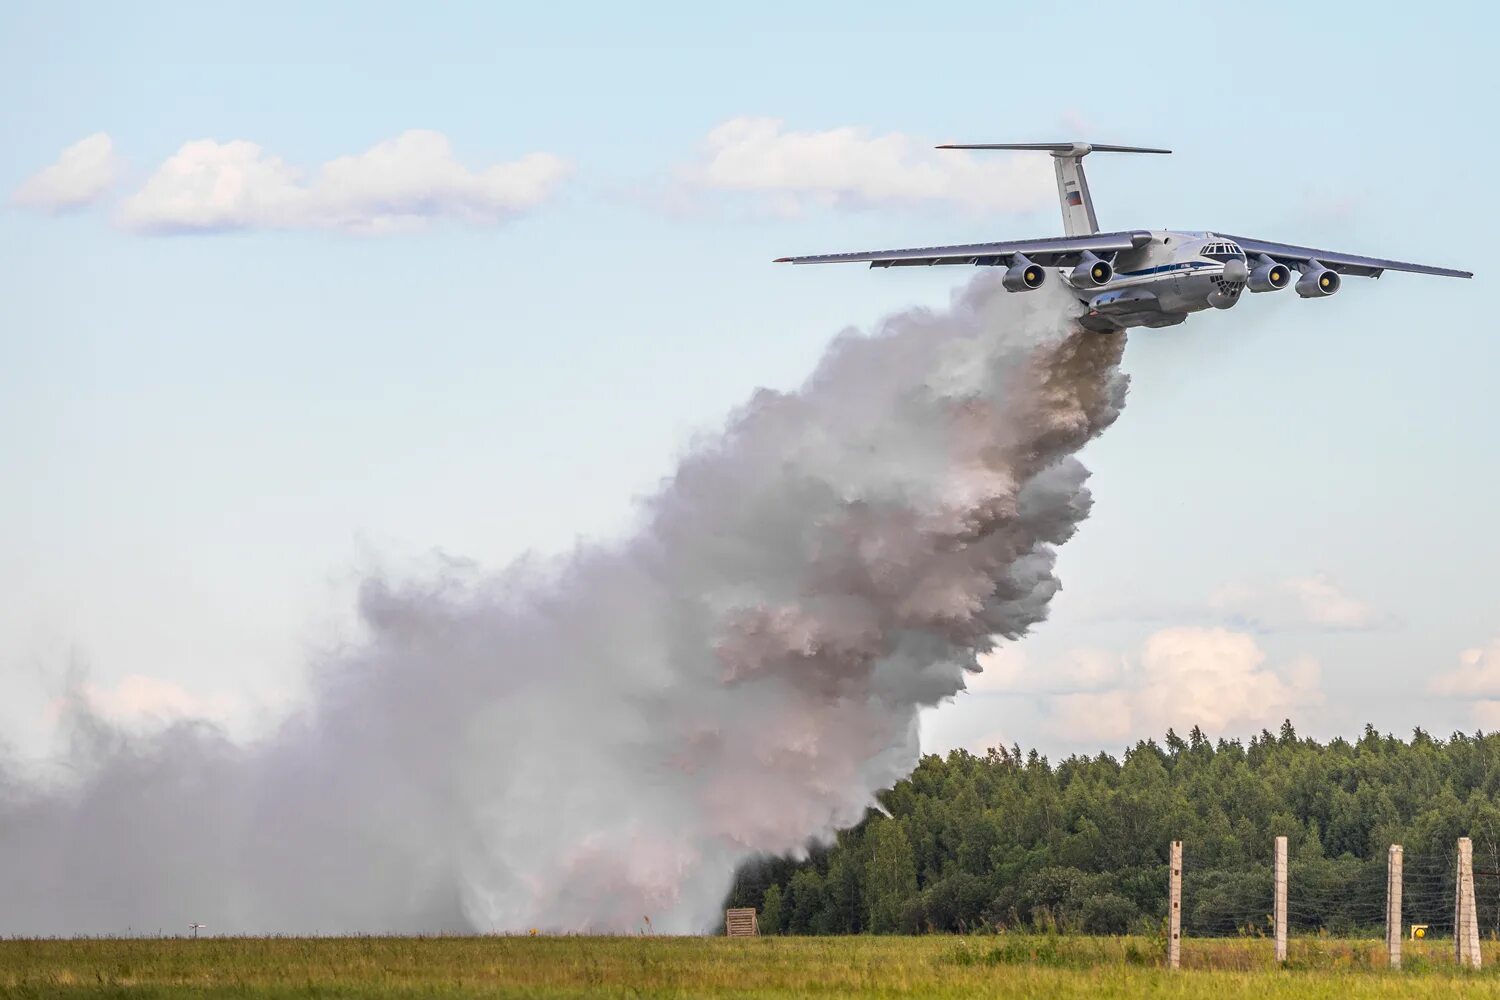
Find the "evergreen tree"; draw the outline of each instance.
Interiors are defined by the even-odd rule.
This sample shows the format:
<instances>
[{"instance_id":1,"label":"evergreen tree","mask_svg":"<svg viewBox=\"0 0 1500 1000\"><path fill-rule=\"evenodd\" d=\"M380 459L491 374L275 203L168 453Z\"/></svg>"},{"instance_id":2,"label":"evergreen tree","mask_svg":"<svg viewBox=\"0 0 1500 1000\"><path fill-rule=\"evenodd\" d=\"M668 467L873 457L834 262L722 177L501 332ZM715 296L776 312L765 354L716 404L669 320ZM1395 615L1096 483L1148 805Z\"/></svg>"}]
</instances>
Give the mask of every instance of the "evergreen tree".
<instances>
[{"instance_id":1,"label":"evergreen tree","mask_svg":"<svg viewBox=\"0 0 1500 1000\"><path fill-rule=\"evenodd\" d=\"M1246 742L1210 738L1194 725L1185 741L1170 730L1161 743L1142 739L1121 756L1071 757L1054 765L1033 749L994 748L981 758L964 751L923 758L911 776L879 795L888 816L873 812L827 847L812 846L804 860L764 857L740 870L726 905L760 907L763 932L845 933L967 929L982 924L1062 926L1104 934L1149 925L1165 916L1167 844L1181 838L1189 856L1184 917L1193 933L1240 933L1246 921L1263 925L1275 836L1287 836L1299 904L1294 919L1301 930L1367 928L1382 916L1387 845L1401 842L1414 879L1407 906L1429 919L1451 911L1453 841L1461 835L1474 838L1477 871L1500 872L1500 734L1455 734L1443 741L1418 728L1408 742L1366 727L1358 741L1300 739L1288 719L1276 734L1264 730ZM1485 931L1500 933L1500 879L1477 879Z\"/></svg>"},{"instance_id":2,"label":"evergreen tree","mask_svg":"<svg viewBox=\"0 0 1500 1000\"><path fill-rule=\"evenodd\" d=\"M782 891L780 885L772 885L765 894L758 920L760 933L772 935L780 934L782 930Z\"/></svg>"}]
</instances>

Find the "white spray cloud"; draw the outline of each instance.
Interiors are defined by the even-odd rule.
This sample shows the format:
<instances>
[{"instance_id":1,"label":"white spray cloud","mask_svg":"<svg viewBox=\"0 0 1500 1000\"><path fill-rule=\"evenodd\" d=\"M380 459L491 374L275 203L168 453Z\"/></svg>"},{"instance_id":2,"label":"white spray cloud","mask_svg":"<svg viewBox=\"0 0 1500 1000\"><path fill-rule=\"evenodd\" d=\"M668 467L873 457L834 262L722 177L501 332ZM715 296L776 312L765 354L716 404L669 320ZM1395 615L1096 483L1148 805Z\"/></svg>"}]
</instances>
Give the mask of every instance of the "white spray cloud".
<instances>
[{"instance_id":1,"label":"white spray cloud","mask_svg":"<svg viewBox=\"0 0 1500 1000\"><path fill-rule=\"evenodd\" d=\"M211 232L262 229L329 229L371 235L419 228L438 218L488 225L504 222L548 199L570 170L562 159L549 153L532 153L520 159L473 170L457 161L447 137L436 131L410 130L356 155L340 157L323 164L311 178L251 141L239 140L222 143L208 139L187 142L152 174L143 187L120 205L116 218L124 228L147 233Z\"/></svg>"},{"instance_id":2,"label":"white spray cloud","mask_svg":"<svg viewBox=\"0 0 1500 1000\"><path fill-rule=\"evenodd\" d=\"M724 122L709 132L697 159L679 172L690 188L748 194L784 214L795 214L813 206L865 206L879 204L944 204L986 211L1024 211L1051 205L1057 196L1047 160L995 152L979 158L963 151L935 150L932 143L895 132L875 136L860 128L843 127L820 131L790 131L780 119L743 117Z\"/></svg>"},{"instance_id":3,"label":"white spray cloud","mask_svg":"<svg viewBox=\"0 0 1500 1000\"><path fill-rule=\"evenodd\" d=\"M56 162L44 168L21 184L12 194L13 204L55 212L83 206L99 198L111 187L120 171L121 163L114 150L113 141L107 134L100 132L91 135L64 149Z\"/></svg>"},{"instance_id":4,"label":"white spray cloud","mask_svg":"<svg viewBox=\"0 0 1500 1000\"><path fill-rule=\"evenodd\" d=\"M208 727L184 722L152 736L122 734L80 703L73 711L72 785L48 789L0 778L0 933L125 932L206 920L219 931L632 930L648 915L658 931L700 932L713 924L736 867L755 854L790 852L859 820L883 789L915 765L917 712L954 695L997 635L1014 639L1043 617L1056 589L1053 548L1070 537L1091 504L1076 451L1117 417L1127 385L1117 366L1124 339L1076 330L1076 304L1063 288L1009 296L987 272L942 312L914 310L888 318L872 335L842 334L799 392L759 391L646 502L641 532L616 547L585 549L548 568L529 561L488 577L456 565L424 582L367 581L359 605L369 636L312 673L310 707L263 740L239 748Z\"/></svg>"}]
</instances>

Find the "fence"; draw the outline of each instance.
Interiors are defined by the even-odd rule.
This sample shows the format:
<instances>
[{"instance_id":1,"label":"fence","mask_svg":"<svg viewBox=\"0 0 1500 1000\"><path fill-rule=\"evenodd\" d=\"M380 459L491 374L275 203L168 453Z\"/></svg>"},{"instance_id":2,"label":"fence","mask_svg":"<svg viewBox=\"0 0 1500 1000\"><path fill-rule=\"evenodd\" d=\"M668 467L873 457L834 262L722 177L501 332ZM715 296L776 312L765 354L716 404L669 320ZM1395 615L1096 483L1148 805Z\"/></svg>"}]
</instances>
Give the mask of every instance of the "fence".
<instances>
[{"instance_id":1,"label":"fence","mask_svg":"<svg viewBox=\"0 0 1500 1000\"><path fill-rule=\"evenodd\" d=\"M1408 855L1401 845L1390 845L1384 865L1351 858L1310 862L1289 859L1286 837L1276 837L1272 863L1226 869L1187 850L1181 841L1172 841L1168 871L1168 965L1179 968L1181 938L1235 935L1268 938L1278 962L1286 962L1289 934L1319 932L1351 937L1383 935L1389 966L1401 968L1403 943L1408 934L1453 938L1455 959L1461 966L1480 968L1480 930L1500 931L1500 855L1476 872L1471 839L1459 838L1452 856Z\"/></svg>"}]
</instances>

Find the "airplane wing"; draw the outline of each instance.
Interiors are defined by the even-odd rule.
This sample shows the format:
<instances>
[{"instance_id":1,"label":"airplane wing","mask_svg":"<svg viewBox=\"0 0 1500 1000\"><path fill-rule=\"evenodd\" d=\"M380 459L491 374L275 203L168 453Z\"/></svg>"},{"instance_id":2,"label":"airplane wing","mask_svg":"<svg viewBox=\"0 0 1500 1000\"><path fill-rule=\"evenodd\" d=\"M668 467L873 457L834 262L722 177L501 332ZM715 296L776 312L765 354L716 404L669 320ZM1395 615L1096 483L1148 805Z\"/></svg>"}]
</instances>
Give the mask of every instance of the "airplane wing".
<instances>
[{"instance_id":1,"label":"airplane wing","mask_svg":"<svg viewBox=\"0 0 1500 1000\"><path fill-rule=\"evenodd\" d=\"M1257 254L1263 254L1283 264L1304 263L1314 258L1328 268L1339 273L1358 276L1377 277L1385 270L1395 270L1434 275L1467 278L1472 278L1472 272L1349 254L1272 242L1250 238L1222 234L1225 238L1233 240L1252 258Z\"/></svg>"},{"instance_id":2,"label":"airplane wing","mask_svg":"<svg viewBox=\"0 0 1500 1000\"><path fill-rule=\"evenodd\" d=\"M800 264L850 262L868 262L871 267L966 264L984 266L1008 266L1017 254L1023 254L1041 266L1063 266L1077 263L1081 254L1086 251L1101 255L1146 246L1152 237L1144 230L1015 241L789 257L779 258L774 262Z\"/></svg>"}]
</instances>

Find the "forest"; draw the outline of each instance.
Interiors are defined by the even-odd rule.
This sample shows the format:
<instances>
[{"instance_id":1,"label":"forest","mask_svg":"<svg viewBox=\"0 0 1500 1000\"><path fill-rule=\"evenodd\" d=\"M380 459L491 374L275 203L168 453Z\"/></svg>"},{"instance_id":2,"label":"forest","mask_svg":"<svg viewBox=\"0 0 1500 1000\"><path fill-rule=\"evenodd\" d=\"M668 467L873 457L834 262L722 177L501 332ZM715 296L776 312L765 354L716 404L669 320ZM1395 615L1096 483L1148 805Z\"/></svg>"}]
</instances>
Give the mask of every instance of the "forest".
<instances>
[{"instance_id":1,"label":"forest","mask_svg":"<svg viewBox=\"0 0 1500 1000\"><path fill-rule=\"evenodd\" d=\"M1456 734L1442 741L1417 728L1405 741L1367 726L1358 741L1300 739L1289 721L1275 734L1265 731L1247 741L1208 738L1199 730L1138 742L1121 756L1070 757L1057 763L1017 747L924 756L911 776L879 795L880 807L830 845L812 845L804 858L763 858L740 869L726 905L757 907L762 934L824 934L966 932L1001 929L1074 931L1093 934L1160 933L1168 902L1167 864L1171 840L1183 840L1183 932L1195 936L1262 934L1268 931L1275 836L1289 837L1289 918L1294 931L1342 935L1379 934L1384 917L1388 847L1400 843L1404 854L1404 918L1440 935L1452 926L1456 838L1472 837L1480 924L1486 937L1500 930L1500 734Z\"/></svg>"}]
</instances>

